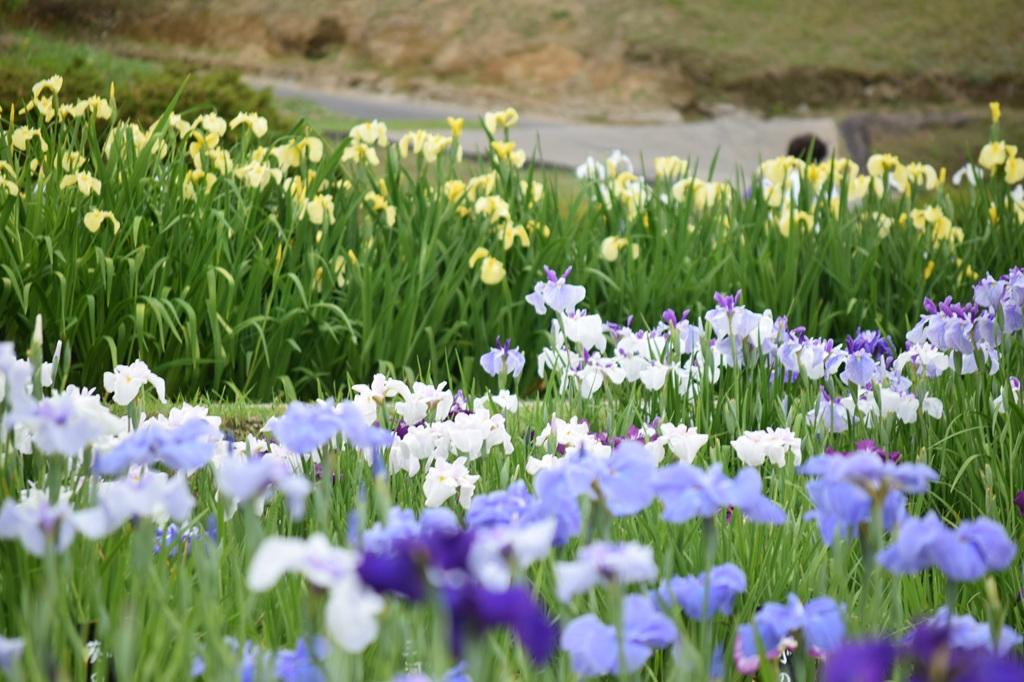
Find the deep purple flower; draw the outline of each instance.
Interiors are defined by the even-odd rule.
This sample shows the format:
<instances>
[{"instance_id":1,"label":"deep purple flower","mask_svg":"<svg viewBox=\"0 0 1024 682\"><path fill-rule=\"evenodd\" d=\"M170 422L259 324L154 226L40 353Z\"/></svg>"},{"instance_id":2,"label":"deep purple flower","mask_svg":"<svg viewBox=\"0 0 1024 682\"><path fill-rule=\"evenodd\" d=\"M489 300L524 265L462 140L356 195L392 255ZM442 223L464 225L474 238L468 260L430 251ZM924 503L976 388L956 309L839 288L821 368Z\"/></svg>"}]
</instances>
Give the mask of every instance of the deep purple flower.
<instances>
[{"instance_id":1,"label":"deep purple flower","mask_svg":"<svg viewBox=\"0 0 1024 682\"><path fill-rule=\"evenodd\" d=\"M412 601L422 601L435 589L449 613L451 629L451 645L454 656L461 656L465 640L475 633L499 626L509 627L517 635L532 658L539 663L545 660L554 652L557 630L526 587L514 585L504 590L491 590L473 580L468 569L468 559L475 537L472 532L441 527L423 528L421 519L420 533L393 540L388 547L380 551L365 551L357 570L363 582L377 592L394 594Z\"/></svg>"},{"instance_id":2,"label":"deep purple flower","mask_svg":"<svg viewBox=\"0 0 1024 682\"><path fill-rule=\"evenodd\" d=\"M886 682L891 679L891 674L896 658L896 649L893 644L884 640L870 640L847 643L829 655L822 673L822 682Z\"/></svg>"},{"instance_id":3,"label":"deep purple flower","mask_svg":"<svg viewBox=\"0 0 1024 682\"><path fill-rule=\"evenodd\" d=\"M996 652L991 645L991 631L987 623L979 623L968 616L955 616L953 621L962 620L960 624L951 622L944 611L915 627L903 641L895 643L882 639L847 644L830 654L823 670L822 682L884 682L890 679L896 661L901 660L912 665L910 682L1008 682L1024 679L1024 667L1019 660L1006 655L1011 647L1019 643L1019 636L1014 639L1003 634L1009 643Z\"/></svg>"},{"instance_id":4,"label":"deep purple flower","mask_svg":"<svg viewBox=\"0 0 1024 682\"><path fill-rule=\"evenodd\" d=\"M474 583L464 583L458 586L446 589L444 596L451 615L451 642L453 655L460 657L463 652L465 639L496 627L507 627L516 635L533 661L538 664L545 662L554 654L558 639L558 629L538 603L528 588L517 584L503 591L494 591Z\"/></svg>"},{"instance_id":5,"label":"deep purple flower","mask_svg":"<svg viewBox=\"0 0 1024 682\"><path fill-rule=\"evenodd\" d=\"M847 336L846 341L847 350L851 353L862 350L866 352L877 361L893 358L893 343L878 330L862 330L858 328L854 337Z\"/></svg>"},{"instance_id":6,"label":"deep purple flower","mask_svg":"<svg viewBox=\"0 0 1024 682\"><path fill-rule=\"evenodd\" d=\"M1014 503L1017 507L1020 514L1024 517L1024 490L1020 490L1022 491L1018 491L1014 498Z\"/></svg>"},{"instance_id":7,"label":"deep purple flower","mask_svg":"<svg viewBox=\"0 0 1024 682\"><path fill-rule=\"evenodd\" d=\"M658 592L659 598L666 603L677 602L689 618L696 620L704 620L718 613L730 616L735 598L747 589L747 581L744 572L736 564L726 563L712 568L710 572L682 577L676 576L663 583Z\"/></svg>"},{"instance_id":8,"label":"deep purple flower","mask_svg":"<svg viewBox=\"0 0 1024 682\"><path fill-rule=\"evenodd\" d=\"M888 461L898 463L902 457L900 452L893 450L891 451L887 450L880 445L869 439L856 441L854 450L849 453L838 453L841 454L852 454L858 452L866 451L873 452L877 455L884 461Z\"/></svg>"},{"instance_id":9,"label":"deep purple flower","mask_svg":"<svg viewBox=\"0 0 1024 682\"><path fill-rule=\"evenodd\" d=\"M684 309L678 316L673 309L670 308L663 311L662 316L662 320L671 327L676 327L681 322L687 320L690 313L690 309Z\"/></svg>"},{"instance_id":10,"label":"deep purple flower","mask_svg":"<svg viewBox=\"0 0 1024 682\"><path fill-rule=\"evenodd\" d=\"M397 540L385 551L365 551L357 570L364 583L379 593L394 593L413 601L425 599L434 572L442 573L450 570L467 572L467 559L473 540L473 534L456 529L431 529L414 536Z\"/></svg>"},{"instance_id":11,"label":"deep purple flower","mask_svg":"<svg viewBox=\"0 0 1024 682\"><path fill-rule=\"evenodd\" d=\"M968 649L958 647L951 637L950 627L925 623L915 627L903 642L902 653L915 664L910 678L911 682L932 682L939 679L945 682L1013 682L1024 679L1024 666L1019 659L997 655L983 647Z\"/></svg>"}]
</instances>

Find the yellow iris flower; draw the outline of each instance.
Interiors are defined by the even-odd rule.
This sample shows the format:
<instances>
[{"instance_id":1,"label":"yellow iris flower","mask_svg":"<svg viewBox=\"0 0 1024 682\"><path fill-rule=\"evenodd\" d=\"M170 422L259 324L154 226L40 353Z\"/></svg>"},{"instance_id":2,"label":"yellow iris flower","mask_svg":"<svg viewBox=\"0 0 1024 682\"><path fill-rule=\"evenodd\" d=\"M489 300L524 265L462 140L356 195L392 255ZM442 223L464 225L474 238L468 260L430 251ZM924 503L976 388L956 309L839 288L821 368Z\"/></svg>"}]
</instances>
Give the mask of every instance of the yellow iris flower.
<instances>
[{"instance_id":1,"label":"yellow iris flower","mask_svg":"<svg viewBox=\"0 0 1024 682\"><path fill-rule=\"evenodd\" d=\"M62 178L59 185L60 189L77 188L80 193L87 197L92 194L101 195L102 183L89 172L79 172L66 175Z\"/></svg>"},{"instance_id":2,"label":"yellow iris flower","mask_svg":"<svg viewBox=\"0 0 1024 682\"><path fill-rule=\"evenodd\" d=\"M993 172L1010 158L1016 157L1018 148L1014 145L1009 145L1004 141L996 141L984 145L979 153L978 164L987 170Z\"/></svg>"},{"instance_id":3,"label":"yellow iris flower","mask_svg":"<svg viewBox=\"0 0 1024 682\"><path fill-rule=\"evenodd\" d=\"M93 209L84 215L83 221L84 225L88 231L94 234L98 233L104 223L109 221L112 226L114 234L117 234L120 228L120 223L112 212L103 210Z\"/></svg>"},{"instance_id":4,"label":"yellow iris flower","mask_svg":"<svg viewBox=\"0 0 1024 682\"><path fill-rule=\"evenodd\" d=\"M453 117L449 116L447 119L447 123L451 132L451 136L454 138L459 138L462 133L464 125L464 119L461 117Z\"/></svg>"},{"instance_id":5,"label":"yellow iris flower","mask_svg":"<svg viewBox=\"0 0 1024 682\"><path fill-rule=\"evenodd\" d=\"M349 130L348 136L353 140L368 146L379 146L384 147L388 145L387 128L386 124L377 120L369 122L365 122L355 126Z\"/></svg>"},{"instance_id":6,"label":"yellow iris flower","mask_svg":"<svg viewBox=\"0 0 1024 682\"><path fill-rule=\"evenodd\" d=\"M318 194L311 199L305 202L300 213L300 218L307 217L312 224L317 225L332 225L335 221L335 217L334 213L335 209L333 198L329 195L323 194Z\"/></svg>"},{"instance_id":7,"label":"yellow iris flower","mask_svg":"<svg viewBox=\"0 0 1024 682\"><path fill-rule=\"evenodd\" d=\"M38 139L43 152L48 151L48 146L46 142L43 138L39 129L25 126L22 126L15 129L11 135L11 141L14 148L21 151L26 151L28 143L34 138Z\"/></svg>"},{"instance_id":8,"label":"yellow iris flower","mask_svg":"<svg viewBox=\"0 0 1024 682\"><path fill-rule=\"evenodd\" d=\"M268 131L268 123L266 118L254 112L239 112L232 120L228 126L233 130L240 126L244 126L248 128L256 138L262 138Z\"/></svg>"},{"instance_id":9,"label":"yellow iris flower","mask_svg":"<svg viewBox=\"0 0 1024 682\"><path fill-rule=\"evenodd\" d=\"M507 224L503 231L503 246L506 251L510 250L518 238L520 245L524 248L530 247L530 239L527 230L521 225L515 225Z\"/></svg>"},{"instance_id":10,"label":"yellow iris flower","mask_svg":"<svg viewBox=\"0 0 1024 682\"><path fill-rule=\"evenodd\" d=\"M508 129L514 126L518 122L519 118L518 112L513 108L509 107L502 111L487 112L484 116L484 124L486 129L491 136L495 135L498 127Z\"/></svg>"}]
</instances>

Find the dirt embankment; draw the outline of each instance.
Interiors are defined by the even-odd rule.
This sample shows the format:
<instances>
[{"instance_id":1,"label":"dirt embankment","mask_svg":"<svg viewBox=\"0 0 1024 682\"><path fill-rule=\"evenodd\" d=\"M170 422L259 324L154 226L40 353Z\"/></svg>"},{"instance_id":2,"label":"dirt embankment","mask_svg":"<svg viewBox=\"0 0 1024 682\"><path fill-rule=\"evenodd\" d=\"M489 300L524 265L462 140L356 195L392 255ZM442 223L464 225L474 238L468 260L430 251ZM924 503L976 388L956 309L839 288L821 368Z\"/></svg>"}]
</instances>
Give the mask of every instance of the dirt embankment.
<instances>
[{"instance_id":1,"label":"dirt embankment","mask_svg":"<svg viewBox=\"0 0 1024 682\"><path fill-rule=\"evenodd\" d=\"M679 20L672 3L642 3L644 8L616 14L603 3L578 0L508 0L498 12L491 3L445 0L377 0L304 0L299 4L264 0L91 0L36 0L27 5L21 21L115 39L112 44L135 54L165 54L280 76L296 77L324 85L410 92L442 99L487 103L507 101L510 88L521 105L574 117L623 120L708 114L722 101L771 113L808 109L853 109L906 104L967 104L995 98L1011 104L1024 104L1024 71L965 76L956 68L904 74L824 65L780 66L753 62L744 70L726 68L697 46L636 39Z\"/></svg>"}]
</instances>

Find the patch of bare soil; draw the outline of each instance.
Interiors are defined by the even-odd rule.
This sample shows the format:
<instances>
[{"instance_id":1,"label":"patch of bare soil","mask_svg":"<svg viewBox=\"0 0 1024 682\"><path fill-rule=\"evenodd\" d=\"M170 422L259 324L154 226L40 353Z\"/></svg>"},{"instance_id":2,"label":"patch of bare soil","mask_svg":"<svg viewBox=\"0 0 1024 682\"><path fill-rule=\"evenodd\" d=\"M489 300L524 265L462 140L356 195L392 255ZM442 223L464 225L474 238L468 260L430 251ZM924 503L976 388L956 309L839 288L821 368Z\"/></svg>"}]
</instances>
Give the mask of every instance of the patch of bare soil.
<instances>
[{"instance_id":1,"label":"patch of bare soil","mask_svg":"<svg viewBox=\"0 0 1024 682\"><path fill-rule=\"evenodd\" d=\"M576 0L518 0L501 12L486 12L482 3L429 0L411 3L400 0L307 0L283 3L270 0L35 0L27 5L25 21L111 38L113 47L140 56L171 56L201 63L234 66L251 73L296 79L323 86L415 94L422 97L486 105L507 103L513 87L516 103L535 112L574 118L620 121L662 121L710 114L721 100L771 114L802 109L869 108L902 103L974 104L994 97L1009 103L1024 103L1024 72L975 81L940 73L899 76L833 68L804 67L781 70L757 69L741 76L725 77L692 49L659 50L631 43L614 20L591 20L598 5ZM670 10L646 5L644 21L659 22L658 13Z\"/></svg>"}]
</instances>

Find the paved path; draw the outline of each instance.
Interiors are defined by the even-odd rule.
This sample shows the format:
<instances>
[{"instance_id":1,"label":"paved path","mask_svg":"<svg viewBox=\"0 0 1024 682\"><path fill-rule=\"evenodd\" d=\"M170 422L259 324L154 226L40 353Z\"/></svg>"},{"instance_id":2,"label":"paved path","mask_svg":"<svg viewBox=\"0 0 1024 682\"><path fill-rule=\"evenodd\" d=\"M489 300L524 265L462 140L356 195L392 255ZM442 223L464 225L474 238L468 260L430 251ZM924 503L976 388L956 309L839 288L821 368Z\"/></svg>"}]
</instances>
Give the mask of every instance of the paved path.
<instances>
[{"instance_id":1,"label":"paved path","mask_svg":"<svg viewBox=\"0 0 1024 682\"><path fill-rule=\"evenodd\" d=\"M699 174L704 177L714 161L714 178L731 180L738 173L748 177L761 160L783 154L793 136L814 132L834 150L840 141L840 131L834 119L786 117L763 119L746 112L737 112L711 119L688 122L636 125L586 123L524 115L513 131L513 138L531 154L535 152L547 165L573 169L591 155L601 160L617 148L630 156L638 167L643 164L649 174L653 172L653 160L655 156L677 155L698 164ZM348 91L323 90L294 82L252 78L253 85L270 87L278 97L308 99L325 108L358 118L392 120L430 120L452 115L473 119L481 115L482 111L461 105L419 100L401 96ZM484 131L468 128L463 135L463 147L469 154L486 152L487 144Z\"/></svg>"}]
</instances>

